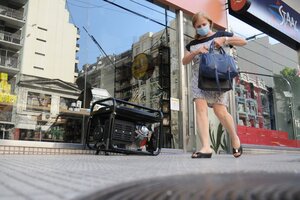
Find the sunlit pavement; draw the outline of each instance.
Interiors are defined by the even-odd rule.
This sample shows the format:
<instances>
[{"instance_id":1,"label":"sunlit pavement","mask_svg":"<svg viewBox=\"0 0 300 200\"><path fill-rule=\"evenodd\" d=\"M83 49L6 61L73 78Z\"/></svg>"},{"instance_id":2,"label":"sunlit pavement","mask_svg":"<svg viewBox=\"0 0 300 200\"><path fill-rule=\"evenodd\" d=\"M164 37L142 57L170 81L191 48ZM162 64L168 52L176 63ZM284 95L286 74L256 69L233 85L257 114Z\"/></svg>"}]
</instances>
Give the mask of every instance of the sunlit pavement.
<instances>
[{"instance_id":1,"label":"sunlit pavement","mask_svg":"<svg viewBox=\"0 0 300 200\"><path fill-rule=\"evenodd\" d=\"M254 199L265 199L266 195L274 195L269 199L300 199L300 154L245 154L237 159L230 155L215 155L210 159L191 159L191 153L181 153L163 152L157 156L91 155L0 155L0 199L7 200L35 199L39 200L71 199L111 199L147 199Z\"/></svg>"}]
</instances>

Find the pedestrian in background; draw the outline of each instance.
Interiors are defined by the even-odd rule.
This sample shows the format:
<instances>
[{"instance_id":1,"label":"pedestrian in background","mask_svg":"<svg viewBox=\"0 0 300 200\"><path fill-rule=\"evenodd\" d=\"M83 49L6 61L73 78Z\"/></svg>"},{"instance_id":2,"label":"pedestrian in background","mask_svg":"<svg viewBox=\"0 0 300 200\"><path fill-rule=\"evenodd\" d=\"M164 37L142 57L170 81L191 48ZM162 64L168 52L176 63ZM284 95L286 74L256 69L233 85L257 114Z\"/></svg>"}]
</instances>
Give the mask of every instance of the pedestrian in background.
<instances>
[{"instance_id":1,"label":"pedestrian in background","mask_svg":"<svg viewBox=\"0 0 300 200\"><path fill-rule=\"evenodd\" d=\"M203 13L196 13L192 19L192 24L196 31L195 39L186 45L186 49L185 54L181 62L186 65L192 62L192 84L191 88L193 97L196 107L196 119L198 130L198 134L200 138L202 145L201 149L192 154L192 158L211 158L212 154L212 150L210 146L209 131L208 106L213 108L215 114L225 129L228 131L233 149L233 156L237 158L242 155L242 147L238 136L237 135L233 118L229 113L227 109L228 105L228 92L210 91L202 90L198 88L199 62L201 54L207 53L211 42L214 41L216 49L225 46L244 46L247 42L245 39L235 36L231 32L221 31L214 32L212 29L213 23L209 16Z\"/></svg>"}]
</instances>

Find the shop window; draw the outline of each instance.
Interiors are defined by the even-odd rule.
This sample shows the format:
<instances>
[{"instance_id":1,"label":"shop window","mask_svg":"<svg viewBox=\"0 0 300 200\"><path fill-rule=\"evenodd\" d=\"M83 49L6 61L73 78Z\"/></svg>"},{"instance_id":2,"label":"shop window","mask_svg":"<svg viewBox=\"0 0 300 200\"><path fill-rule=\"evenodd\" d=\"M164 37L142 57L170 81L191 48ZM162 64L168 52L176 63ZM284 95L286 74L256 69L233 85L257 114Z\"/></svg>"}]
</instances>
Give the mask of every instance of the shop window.
<instances>
[{"instance_id":1,"label":"shop window","mask_svg":"<svg viewBox=\"0 0 300 200\"><path fill-rule=\"evenodd\" d=\"M75 99L68 98L62 97L60 99L60 107L59 105L60 112L66 111L67 110L74 111L78 111L80 110L76 110L81 108L81 101L78 101Z\"/></svg>"},{"instance_id":2,"label":"shop window","mask_svg":"<svg viewBox=\"0 0 300 200\"><path fill-rule=\"evenodd\" d=\"M271 113L270 107L269 105L272 99L269 95L268 89L262 80L261 81L249 78L246 74L242 74L240 77L236 78L236 84L235 91L237 114L237 121L238 125L250 127L271 129L275 127L271 127L271 117L270 119Z\"/></svg>"},{"instance_id":3,"label":"shop window","mask_svg":"<svg viewBox=\"0 0 300 200\"><path fill-rule=\"evenodd\" d=\"M12 111L14 103L15 103L17 98L13 91L15 79L8 76L8 74L0 71L0 125L1 127L1 122L11 122L12 115Z\"/></svg>"},{"instance_id":4,"label":"shop window","mask_svg":"<svg viewBox=\"0 0 300 200\"><path fill-rule=\"evenodd\" d=\"M28 92L27 101L27 103L26 110L31 111L37 111L50 112L51 104L51 95L43 94L42 93Z\"/></svg>"}]
</instances>

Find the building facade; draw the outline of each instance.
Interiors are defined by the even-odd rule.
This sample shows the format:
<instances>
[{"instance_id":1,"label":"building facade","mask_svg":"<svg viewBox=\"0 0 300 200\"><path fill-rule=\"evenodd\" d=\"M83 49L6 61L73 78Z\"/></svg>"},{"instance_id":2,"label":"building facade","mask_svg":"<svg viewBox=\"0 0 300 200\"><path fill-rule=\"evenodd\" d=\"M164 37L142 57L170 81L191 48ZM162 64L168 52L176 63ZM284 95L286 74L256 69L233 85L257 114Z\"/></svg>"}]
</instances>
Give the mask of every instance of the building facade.
<instances>
[{"instance_id":1,"label":"building facade","mask_svg":"<svg viewBox=\"0 0 300 200\"><path fill-rule=\"evenodd\" d=\"M80 38L79 37L78 29L73 24L69 23L69 13L66 7L66 1L54 1L48 0L44 1L36 0L29 0L26 6L26 23L22 30L22 36L24 40L22 51L22 62L21 73L28 75L52 79L59 79L73 84L75 75L75 65L78 61L76 57L76 53L79 49L75 40Z\"/></svg>"},{"instance_id":2,"label":"building facade","mask_svg":"<svg viewBox=\"0 0 300 200\"><path fill-rule=\"evenodd\" d=\"M29 0L13 0L11 1L0 1L1 14L0 12L1 33L4 37L0 38L1 58L0 74L1 72L0 124L2 128L2 139L15 140L46 141L54 141L52 135L43 133L47 129L58 119L57 116L68 109L78 98L80 91L74 83L77 76L75 69L79 61L75 54L80 50L77 41L80 38L78 28L69 22L69 13L66 7L66 1L57 0L53 1ZM82 142L81 132L76 140L70 139L69 142ZM60 137L59 142L67 139Z\"/></svg>"},{"instance_id":3,"label":"building facade","mask_svg":"<svg viewBox=\"0 0 300 200\"><path fill-rule=\"evenodd\" d=\"M78 29L73 25L69 23L69 14L65 7L65 1L57 0L31 0L27 1L13 0L8 2L0 1L3 5L2 9L11 11L0 13L0 20L2 20L3 40L0 33L1 61L1 83L6 82L10 84L11 89L2 87L6 100L0 104L1 114L2 138L0 145L5 144L9 141L20 142L36 141L26 145L55 146L62 144L72 144L83 148L85 142L86 120L90 113L88 109L81 109L82 105L86 105L85 98L79 100L79 96L84 95L84 88L77 87L74 83L76 76L75 70L77 62L76 53L79 49L75 42L79 39ZM194 30L191 23L191 15L181 15L177 11L175 19L170 21L167 26L155 32L145 31L125 50L116 54L112 53L107 57L98 57L96 62L92 64L85 64L79 78L86 80L85 86L89 85L93 88L97 89L101 97L109 96L162 111L163 115L163 147L188 150L189 152L200 147L195 120L195 109L190 91L191 81L191 65L183 66L181 62L182 51L187 43L193 40ZM240 69L243 73L235 81L235 87L230 93L230 111L234 116L241 141L245 144L298 147L297 139L300 133L299 114L295 111L299 108L298 79L289 87L290 80L285 79L282 75L285 68L296 69L299 64L299 53L280 43L271 44L268 37L262 37L247 41L249 45L231 49ZM212 141L212 145L216 152L228 151L230 142L219 122L213 114L213 110L209 108L210 134ZM216 138L221 138L221 146L217 146ZM121 24L130 23L119 17ZM98 99L94 98L92 102Z\"/></svg>"},{"instance_id":4,"label":"building facade","mask_svg":"<svg viewBox=\"0 0 300 200\"><path fill-rule=\"evenodd\" d=\"M187 88L188 115L181 119L178 111L170 108L171 98L179 99L180 95L179 83L180 79L179 74L180 70L177 38L175 31L170 31L168 35L168 45L170 49L169 67L161 65L159 46L166 44L165 30L154 33L147 33L141 36L138 41L132 45L132 49L111 59L117 63L115 72L111 71L104 71L105 68L110 69L111 65L101 66L102 71L97 71L93 64L88 72L88 79L92 85L96 85L93 77L107 77L104 79L97 79L99 85L109 77L111 81L113 80L111 72L115 74L114 82L109 85L115 85L115 90L114 97L149 107L167 111L164 114L164 123L170 127L164 131L164 146L171 148L183 148L183 137L179 127L182 125L182 120L186 120L188 125L188 135L186 135L186 149L191 150L202 144L195 143L197 136L197 129L195 124L193 99L191 99L189 90ZM282 70L287 67L297 70L298 62L297 52L280 43L271 44L271 38L265 36L260 38L256 38L248 41L248 45L232 49L235 58L242 73L240 77L236 79L236 86L233 91L232 106L231 111L234 117L242 139L246 127L254 133L269 130L275 135L283 134L286 139L294 139L298 137L297 130L299 127L295 122L294 129L291 123L291 119L297 121L299 115L289 116L292 111L288 105L291 100L295 109L299 107L297 100L299 98L296 90L289 91L295 95L293 99L285 98L281 99L280 95L283 91L288 90L285 80L280 78ZM150 75L146 80L139 80L139 77L135 77L133 69L135 57L141 53L145 53L150 56L153 61L153 70ZM217 138L218 127L220 123L214 115L212 109L209 109L211 132L215 133ZM184 25L185 35L193 35L194 31L188 18L186 18ZM189 89L191 83L191 66L186 66L187 74L187 84ZM256 139L251 140L249 137L242 142L253 144L268 144L261 143ZM161 92L160 88L168 88L168 90L162 90L165 95L166 104L162 106ZM176 29L176 20L170 21L170 27ZM185 37L185 44L192 40L192 37ZM166 69L168 77L164 76L161 72ZM275 138L267 138L274 141L274 145L278 144ZM282 145L289 145L289 141L285 141L288 143ZM171 83L166 83L167 79ZM282 80L284 85L280 85ZM241 94L241 87L243 91Z\"/></svg>"}]
</instances>

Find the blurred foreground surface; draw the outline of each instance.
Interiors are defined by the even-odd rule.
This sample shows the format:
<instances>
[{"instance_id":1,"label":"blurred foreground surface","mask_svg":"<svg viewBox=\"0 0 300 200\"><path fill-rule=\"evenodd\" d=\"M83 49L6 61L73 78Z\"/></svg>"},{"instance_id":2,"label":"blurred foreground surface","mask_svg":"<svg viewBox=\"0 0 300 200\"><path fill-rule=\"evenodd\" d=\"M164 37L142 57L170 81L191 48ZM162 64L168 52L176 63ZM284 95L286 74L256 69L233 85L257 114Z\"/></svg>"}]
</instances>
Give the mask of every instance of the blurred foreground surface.
<instances>
[{"instance_id":1,"label":"blurred foreground surface","mask_svg":"<svg viewBox=\"0 0 300 200\"><path fill-rule=\"evenodd\" d=\"M0 155L0 200L10 200L47 199L51 200L68 199L300 199L300 153L257 154L243 154L238 160L231 155L213 155L212 159L191 159L191 153L187 153L167 151L163 151L158 156L92 155Z\"/></svg>"}]
</instances>

